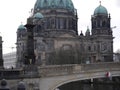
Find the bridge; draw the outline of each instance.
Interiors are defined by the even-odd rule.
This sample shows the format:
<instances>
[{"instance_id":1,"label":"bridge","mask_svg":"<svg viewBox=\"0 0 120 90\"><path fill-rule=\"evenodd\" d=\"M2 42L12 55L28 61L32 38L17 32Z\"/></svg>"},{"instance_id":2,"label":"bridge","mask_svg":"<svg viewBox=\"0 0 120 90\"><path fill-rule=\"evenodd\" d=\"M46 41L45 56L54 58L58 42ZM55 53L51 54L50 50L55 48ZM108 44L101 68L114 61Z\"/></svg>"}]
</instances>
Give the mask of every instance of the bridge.
<instances>
[{"instance_id":1,"label":"bridge","mask_svg":"<svg viewBox=\"0 0 120 90\"><path fill-rule=\"evenodd\" d=\"M46 66L42 66L38 67L38 75L35 77L31 76L33 75L32 73L30 78L29 76L29 78L25 76L23 71L21 71L21 74L26 78L23 78L23 80L26 84L27 90L30 90L30 89L31 88L39 88L41 90L57 90L55 89L65 84L76 81L91 79L90 80L97 78L106 78L106 73L109 72L111 73L111 77L115 77L120 76L120 63L102 63L98 62L100 63L84 64L79 64L63 65L56 65ZM21 80L21 78L16 79L18 80L11 79L7 80L9 81L7 82L12 84L11 87L13 86ZM35 90L34 89L31 89L31 90ZM35 89L36 90L37 90L39 89Z\"/></svg>"},{"instance_id":2,"label":"bridge","mask_svg":"<svg viewBox=\"0 0 120 90\"><path fill-rule=\"evenodd\" d=\"M92 64L86 64L76 65L78 64L72 65L62 65L48 66L40 67L39 72L42 78L40 80L40 86L41 90L56 90L54 89L62 85L70 82L82 80L89 79L99 78L106 77L106 73L109 72L110 72L112 77L119 76L120 76L120 63L94 63Z\"/></svg>"}]
</instances>

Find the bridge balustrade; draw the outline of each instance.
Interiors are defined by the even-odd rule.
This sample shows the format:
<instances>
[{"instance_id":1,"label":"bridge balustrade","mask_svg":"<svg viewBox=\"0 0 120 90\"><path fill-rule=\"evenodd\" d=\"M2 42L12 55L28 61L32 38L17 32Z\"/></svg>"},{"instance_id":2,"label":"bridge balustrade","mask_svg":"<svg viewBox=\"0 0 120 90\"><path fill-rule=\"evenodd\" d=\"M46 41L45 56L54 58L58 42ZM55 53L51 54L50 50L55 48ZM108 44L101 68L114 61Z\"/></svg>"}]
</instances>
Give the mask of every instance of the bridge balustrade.
<instances>
[{"instance_id":1,"label":"bridge balustrade","mask_svg":"<svg viewBox=\"0 0 120 90\"><path fill-rule=\"evenodd\" d=\"M120 70L120 63L111 63L105 62L107 63L100 63L86 64L78 64L64 65L59 65L49 66L39 67L39 73L41 77L52 76L63 75L67 74L65 75L70 74L82 73L89 72L96 72L107 71L105 72L113 70L115 70L113 71Z\"/></svg>"},{"instance_id":2,"label":"bridge balustrade","mask_svg":"<svg viewBox=\"0 0 120 90\"><path fill-rule=\"evenodd\" d=\"M16 79L21 77L22 70L20 69L1 69L0 72L0 79L6 78L4 79Z\"/></svg>"}]
</instances>

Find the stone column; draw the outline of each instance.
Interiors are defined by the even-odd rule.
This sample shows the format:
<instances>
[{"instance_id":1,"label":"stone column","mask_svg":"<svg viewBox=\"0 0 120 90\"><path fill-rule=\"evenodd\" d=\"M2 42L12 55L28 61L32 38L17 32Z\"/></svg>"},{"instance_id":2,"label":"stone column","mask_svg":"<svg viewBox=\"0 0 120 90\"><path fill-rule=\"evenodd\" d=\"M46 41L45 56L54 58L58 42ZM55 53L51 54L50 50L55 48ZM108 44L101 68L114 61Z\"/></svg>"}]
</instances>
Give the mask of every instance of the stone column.
<instances>
[{"instance_id":1,"label":"stone column","mask_svg":"<svg viewBox=\"0 0 120 90\"><path fill-rule=\"evenodd\" d=\"M3 68L3 59L2 46L2 41L3 43L2 38L0 35L0 68Z\"/></svg>"},{"instance_id":2,"label":"stone column","mask_svg":"<svg viewBox=\"0 0 120 90\"><path fill-rule=\"evenodd\" d=\"M41 57L42 65L45 66L46 62L45 63L46 54L44 50L41 55Z\"/></svg>"}]
</instances>

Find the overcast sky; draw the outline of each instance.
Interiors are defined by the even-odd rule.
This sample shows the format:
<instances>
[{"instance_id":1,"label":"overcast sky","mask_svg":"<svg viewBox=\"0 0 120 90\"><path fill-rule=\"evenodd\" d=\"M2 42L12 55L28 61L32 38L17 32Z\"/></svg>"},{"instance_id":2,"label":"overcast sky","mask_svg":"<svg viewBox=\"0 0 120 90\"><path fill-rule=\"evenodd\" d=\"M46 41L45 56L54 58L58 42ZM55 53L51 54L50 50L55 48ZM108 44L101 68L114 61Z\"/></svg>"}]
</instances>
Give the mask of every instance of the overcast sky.
<instances>
[{"instance_id":1,"label":"overcast sky","mask_svg":"<svg viewBox=\"0 0 120 90\"><path fill-rule=\"evenodd\" d=\"M13 50L12 47L17 47L16 46L15 44L16 42L16 32L18 27L21 23L26 24L26 21L27 19L30 15L29 11L33 8L36 1L37 0L0 0L0 29L1 35L3 38L3 52L6 53L11 52L15 50L15 48ZM99 0L72 0L74 4L74 6L78 11L79 22L78 25L79 33L82 30L84 33L86 30L88 25L91 30L91 14L92 16L95 9L99 4ZM117 28L114 28L113 31L113 36L115 37L114 42L114 51L115 51L120 48L120 0L101 0L103 6L105 6L110 14L111 14L111 27L117 26Z\"/></svg>"}]
</instances>

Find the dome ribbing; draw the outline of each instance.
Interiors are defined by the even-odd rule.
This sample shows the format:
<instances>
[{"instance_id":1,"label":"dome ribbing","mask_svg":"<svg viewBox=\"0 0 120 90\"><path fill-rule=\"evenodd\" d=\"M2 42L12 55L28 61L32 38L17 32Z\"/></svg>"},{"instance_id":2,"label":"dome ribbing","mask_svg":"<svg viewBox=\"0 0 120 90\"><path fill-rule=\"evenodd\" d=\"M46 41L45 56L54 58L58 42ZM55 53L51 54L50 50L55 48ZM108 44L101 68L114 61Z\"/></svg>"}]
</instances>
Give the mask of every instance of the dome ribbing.
<instances>
[{"instance_id":1,"label":"dome ribbing","mask_svg":"<svg viewBox=\"0 0 120 90\"><path fill-rule=\"evenodd\" d=\"M73 11L74 10L74 6L71 0L37 0L34 7L34 10L38 10L48 8L50 8L48 9L52 8L59 9L57 8L63 9L67 9Z\"/></svg>"}]
</instances>

